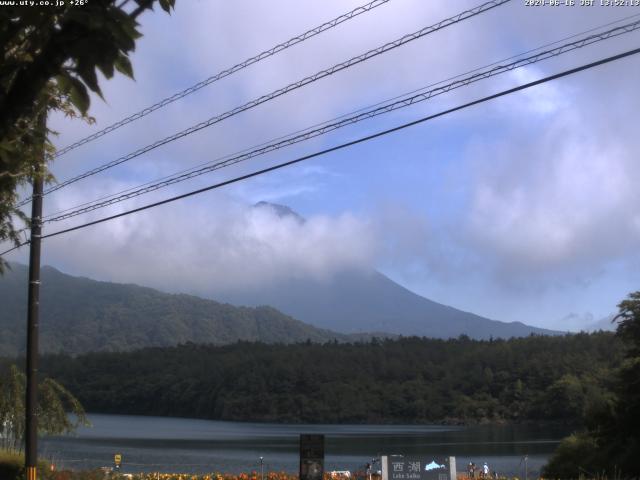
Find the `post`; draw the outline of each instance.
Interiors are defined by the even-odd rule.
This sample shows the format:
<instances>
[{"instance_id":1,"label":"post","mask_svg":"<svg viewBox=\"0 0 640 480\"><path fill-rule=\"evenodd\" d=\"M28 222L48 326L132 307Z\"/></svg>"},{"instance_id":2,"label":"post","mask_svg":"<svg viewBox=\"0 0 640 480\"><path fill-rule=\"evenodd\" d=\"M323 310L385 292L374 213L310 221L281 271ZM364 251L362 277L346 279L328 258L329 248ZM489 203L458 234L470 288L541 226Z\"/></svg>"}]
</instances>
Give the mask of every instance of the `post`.
<instances>
[{"instance_id":1,"label":"post","mask_svg":"<svg viewBox=\"0 0 640 480\"><path fill-rule=\"evenodd\" d=\"M263 458L264 457L260 456L260 460L261 476L261 480L264 480L264 475L263 462Z\"/></svg>"},{"instance_id":2,"label":"post","mask_svg":"<svg viewBox=\"0 0 640 480\"><path fill-rule=\"evenodd\" d=\"M25 464L27 475L27 480L36 480L37 476L37 393L39 305L40 279L41 237L44 161L44 143L42 163L34 170L33 183L29 268L28 303L26 367L26 384ZM43 137L43 143L46 133L46 114L41 114L38 125Z\"/></svg>"},{"instance_id":3,"label":"post","mask_svg":"<svg viewBox=\"0 0 640 480\"><path fill-rule=\"evenodd\" d=\"M455 456L449 456L449 468L450 480L456 480L457 478L457 469L456 460Z\"/></svg>"},{"instance_id":4,"label":"post","mask_svg":"<svg viewBox=\"0 0 640 480\"><path fill-rule=\"evenodd\" d=\"M525 473L525 480L528 480L528 467L527 463L528 459L528 455L525 455L524 459Z\"/></svg>"}]
</instances>

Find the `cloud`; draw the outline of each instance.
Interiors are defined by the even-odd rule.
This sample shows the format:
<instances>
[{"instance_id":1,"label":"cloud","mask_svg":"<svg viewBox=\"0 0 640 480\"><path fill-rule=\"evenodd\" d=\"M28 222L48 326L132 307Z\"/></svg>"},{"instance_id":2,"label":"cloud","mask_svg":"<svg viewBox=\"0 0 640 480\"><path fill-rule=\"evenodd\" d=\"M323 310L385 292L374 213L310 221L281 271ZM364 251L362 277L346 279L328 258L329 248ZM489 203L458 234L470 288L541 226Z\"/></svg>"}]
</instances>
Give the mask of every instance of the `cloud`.
<instances>
[{"instance_id":1,"label":"cloud","mask_svg":"<svg viewBox=\"0 0 640 480\"><path fill-rule=\"evenodd\" d=\"M597 316L608 312L638 278L640 222L639 164L636 159L640 144L634 120L640 104L636 83L640 67L628 60L497 100L347 151L312 162L193 199L47 241L44 260L67 271L115 281L132 281L173 291L203 292L212 285L222 289L276 281L284 276L328 276L342 268L382 268L412 285L425 286L419 293L493 318L530 320L539 315L561 319L587 296L595 300L586 308ZM288 94L46 198L45 209L50 212L166 175L475 68L623 16L622 10L603 7L539 9L512 2ZM62 133L58 145L67 144L286 39L365 2L360 1L260 2L239 0L235 2L183 1L172 16L156 13L142 17L143 36L133 58L136 82L118 76L102 85L107 103L95 98L91 108L99 123L92 127L54 117L51 125ZM346 59L480 3L476 1L447 2L397 0L208 87L55 162L54 171L60 180L105 162ZM204 177L76 220L85 221L180 193L360 136L626 49L639 35L635 33L461 89L424 103ZM250 209L248 205L266 198L312 214L304 225ZM611 264L630 265L624 283Z\"/></svg>"},{"instance_id":2,"label":"cloud","mask_svg":"<svg viewBox=\"0 0 640 480\"><path fill-rule=\"evenodd\" d=\"M528 120L501 123L500 137L485 142L479 141L468 151L473 187L466 221L469 245L490 257L494 264L494 271L506 282L528 278L533 284L538 273L547 280L551 274L557 283L598 275L607 263L629 256L637 256L640 238L637 226L637 207L640 203L640 166L637 161L638 137L633 134L634 127L626 121L640 105L637 99L610 90L603 92L617 108L608 108L598 99L593 97L591 88L562 87L558 84L551 96L562 100L536 102L533 106L528 102L513 101L509 105L512 119L520 118ZM541 121L527 114L531 108L549 115ZM620 105L621 97L627 98L627 105ZM544 99L550 92L543 92Z\"/></svg>"},{"instance_id":3,"label":"cloud","mask_svg":"<svg viewBox=\"0 0 640 480\"><path fill-rule=\"evenodd\" d=\"M566 98L560 91L557 85L552 83L548 83L523 91L518 97L518 112L521 114L528 110L530 114L542 116L548 116L558 112L561 108L566 108L567 104ZM544 73L540 68L532 67L525 67L511 71L508 76L518 84L524 84L529 83L544 77Z\"/></svg>"},{"instance_id":4,"label":"cloud","mask_svg":"<svg viewBox=\"0 0 640 480\"><path fill-rule=\"evenodd\" d=\"M293 278L308 277L322 279L344 269L371 268L376 247L373 231L368 223L349 214L334 216L316 215L301 223L293 216L280 216L270 208L256 208L222 195L212 195L196 203L188 202L123 218L58 239L47 239L44 263L52 264L72 273L79 272L94 278L137 283L171 291L206 294L216 291L253 287Z\"/></svg>"},{"instance_id":5,"label":"cloud","mask_svg":"<svg viewBox=\"0 0 640 480\"><path fill-rule=\"evenodd\" d=\"M328 169L318 165L303 165L296 168L283 170L277 175L268 175L257 177L249 184L240 183L233 186L232 190L234 194L254 204L260 201L264 201L287 204L295 200L295 198L321 192L326 185L327 181L338 176Z\"/></svg>"}]
</instances>

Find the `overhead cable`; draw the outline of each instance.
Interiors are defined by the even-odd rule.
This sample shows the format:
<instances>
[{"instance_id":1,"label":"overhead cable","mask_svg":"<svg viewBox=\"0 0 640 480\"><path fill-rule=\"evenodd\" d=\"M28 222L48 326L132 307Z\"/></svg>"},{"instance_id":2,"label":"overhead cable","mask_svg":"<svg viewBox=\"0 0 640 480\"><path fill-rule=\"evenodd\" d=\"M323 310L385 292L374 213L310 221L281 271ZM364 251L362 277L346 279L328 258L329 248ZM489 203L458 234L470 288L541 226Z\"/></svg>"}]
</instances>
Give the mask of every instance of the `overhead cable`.
<instances>
[{"instance_id":1,"label":"overhead cable","mask_svg":"<svg viewBox=\"0 0 640 480\"><path fill-rule=\"evenodd\" d=\"M640 53L640 47L631 50L583 65L493 94L407 123L344 143L304 156L205 187L113 215L47 234L42 236L43 239L61 235L160 206L166 204L248 179L254 177L343 149L411 127L449 114L458 111L523 90L618 60ZM25 242L1 253L0 257L29 243Z\"/></svg>"},{"instance_id":2,"label":"overhead cable","mask_svg":"<svg viewBox=\"0 0 640 480\"><path fill-rule=\"evenodd\" d=\"M412 33L343 62L262 96L233 109L204 121L139 149L119 158L64 181L45 190L44 195L51 193L83 179L121 164L159 147L211 126L233 116L316 81L363 62L367 60L447 27L490 10L511 1L512 0L492 0L487 2ZM28 198L17 204L18 208L29 202L31 198Z\"/></svg>"},{"instance_id":3,"label":"overhead cable","mask_svg":"<svg viewBox=\"0 0 640 480\"><path fill-rule=\"evenodd\" d=\"M335 122L323 124L322 126L291 135L275 142L266 144L254 149L230 156L221 161L202 167L196 168L167 177L154 183L146 184L136 189L131 189L125 193L100 200L45 217L44 223L60 221L131 199L138 196L218 170L279 149L290 146L347 126L428 100L434 97L479 81L570 52L589 45L640 29L640 20L633 22L556 47L507 64L484 69L474 74L440 86L352 115Z\"/></svg>"},{"instance_id":4,"label":"overhead cable","mask_svg":"<svg viewBox=\"0 0 640 480\"><path fill-rule=\"evenodd\" d=\"M391 0L375 0L365 4L292 38L205 79L183 90L163 99L158 102L112 124L57 151L53 158L59 157L81 146L148 115L153 112L189 95L215 82L231 75L251 65L261 61L347 21L372 10L390 1Z\"/></svg>"},{"instance_id":5,"label":"overhead cable","mask_svg":"<svg viewBox=\"0 0 640 480\"><path fill-rule=\"evenodd\" d=\"M240 154L249 152L258 148L309 130L335 122L353 115L417 93L433 87L500 64L544 49L578 37L640 16L640 14L635 14L620 18L620 19L567 36L560 39L526 51L456 75L432 84L413 90L356 110L341 115L330 120L321 122L285 135L280 136L234 153L220 157L215 160L202 163L198 165L157 179L88 201L48 214L43 218L47 219L73 210L105 200L111 199L144 187L188 173Z\"/></svg>"}]
</instances>

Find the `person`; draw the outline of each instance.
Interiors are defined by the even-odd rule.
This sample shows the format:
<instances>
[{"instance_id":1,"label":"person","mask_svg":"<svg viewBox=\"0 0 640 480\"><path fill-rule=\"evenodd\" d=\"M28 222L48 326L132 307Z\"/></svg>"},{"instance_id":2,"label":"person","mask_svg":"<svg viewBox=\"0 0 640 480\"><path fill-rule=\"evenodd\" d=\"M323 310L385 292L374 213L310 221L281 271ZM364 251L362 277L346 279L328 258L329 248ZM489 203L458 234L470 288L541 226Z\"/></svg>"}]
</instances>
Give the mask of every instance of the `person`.
<instances>
[{"instance_id":1,"label":"person","mask_svg":"<svg viewBox=\"0 0 640 480\"><path fill-rule=\"evenodd\" d=\"M483 472L483 478L489 478L489 467L487 463L488 462L484 462L483 467L482 474Z\"/></svg>"}]
</instances>

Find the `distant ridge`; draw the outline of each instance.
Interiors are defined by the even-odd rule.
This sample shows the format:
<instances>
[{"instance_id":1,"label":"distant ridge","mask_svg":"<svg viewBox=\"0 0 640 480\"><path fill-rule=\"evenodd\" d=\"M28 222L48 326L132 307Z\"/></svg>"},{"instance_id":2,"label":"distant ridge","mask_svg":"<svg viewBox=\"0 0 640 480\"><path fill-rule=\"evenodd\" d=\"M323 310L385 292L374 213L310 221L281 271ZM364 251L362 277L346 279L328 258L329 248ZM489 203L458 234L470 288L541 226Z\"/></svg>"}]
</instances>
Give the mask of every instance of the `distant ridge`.
<instances>
[{"instance_id":1,"label":"distant ridge","mask_svg":"<svg viewBox=\"0 0 640 480\"><path fill-rule=\"evenodd\" d=\"M385 332L397 335L439 338L454 338L464 334L474 339L506 338L527 336L531 334L556 335L560 332L528 326L520 322L502 322L486 318L429 300L414 293L394 282L380 272L374 271L367 272L354 270L340 273L333 276L330 281L316 280L310 278L284 281L257 289L225 294L222 299L236 305L270 305L291 316L314 326L347 334L367 332Z\"/></svg>"},{"instance_id":2,"label":"distant ridge","mask_svg":"<svg viewBox=\"0 0 640 480\"><path fill-rule=\"evenodd\" d=\"M226 292L215 292L212 297L237 305L270 305L287 314L308 324L346 334L369 332L383 332L407 336L415 335L436 338L450 338L465 335L475 339L505 338L527 336L531 334L555 335L561 332L528 326L520 322L504 322L493 320L438 303L416 294L398 284L383 274L374 270L367 271L351 269L340 272L328 279L318 280L310 277L284 280L255 288ZM303 217L286 206L262 201L255 204L253 208L270 208L280 217L291 216L298 221L304 221Z\"/></svg>"},{"instance_id":3,"label":"distant ridge","mask_svg":"<svg viewBox=\"0 0 640 480\"><path fill-rule=\"evenodd\" d=\"M313 327L285 315L271 307L238 307L183 294L169 294L137 285L103 282L67 275L49 266L43 266L42 271L40 338L41 352L63 352L74 354L95 351L124 351L153 346L172 346L189 342L221 345L243 340L271 343L320 342L350 340L348 336ZM0 280L0 355L15 355L24 352L25 338L28 268L13 262L10 269Z\"/></svg>"},{"instance_id":4,"label":"distant ridge","mask_svg":"<svg viewBox=\"0 0 640 480\"><path fill-rule=\"evenodd\" d=\"M377 271L352 270L339 272L326 279L302 278L265 283L258 288L213 293L210 300L183 294L170 294L137 285L103 282L68 275L46 265L42 270L41 325L41 351L77 354L92 351L123 351L154 346L172 346L188 342L221 345L243 340L277 343L343 341L367 341L375 337L415 336L437 338L453 338L465 335L474 339L506 338L527 336L532 334L555 335L561 332L532 327L519 322L500 322L444 305L415 294ZM0 355L15 355L24 351L27 283L27 267L13 262L12 269L0 278ZM270 210L281 218L290 218L301 223L307 221L287 206L258 201L253 208Z\"/></svg>"}]
</instances>

